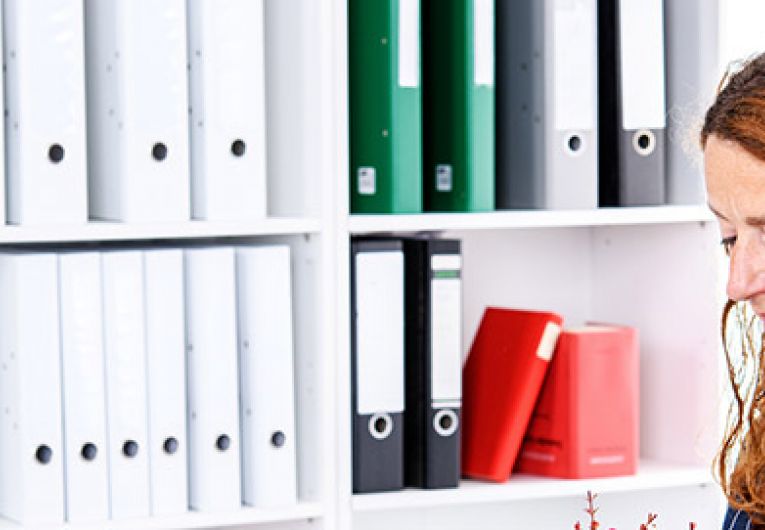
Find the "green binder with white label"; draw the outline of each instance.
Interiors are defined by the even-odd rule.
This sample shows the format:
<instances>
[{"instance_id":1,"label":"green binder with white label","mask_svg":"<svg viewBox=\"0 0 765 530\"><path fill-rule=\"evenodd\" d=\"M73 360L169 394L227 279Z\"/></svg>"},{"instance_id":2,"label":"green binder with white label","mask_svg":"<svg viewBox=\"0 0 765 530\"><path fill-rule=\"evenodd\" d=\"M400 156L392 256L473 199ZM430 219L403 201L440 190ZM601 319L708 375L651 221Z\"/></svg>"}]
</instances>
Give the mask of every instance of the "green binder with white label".
<instances>
[{"instance_id":1,"label":"green binder with white label","mask_svg":"<svg viewBox=\"0 0 765 530\"><path fill-rule=\"evenodd\" d=\"M494 41L494 0L423 0L422 7L423 29L423 73L424 181L425 209L431 211L489 211L494 209L495 200L494 81L495 64Z\"/></svg>"},{"instance_id":2,"label":"green binder with white label","mask_svg":"<svg viewBox=\"0 0 765 530\"><path fill-rule=\"evenodd\" d=\"M417 213L422 211L422 161L420 39L420 0L349 0L350 193L351 213Z\"/></svg>"}]
</instances>

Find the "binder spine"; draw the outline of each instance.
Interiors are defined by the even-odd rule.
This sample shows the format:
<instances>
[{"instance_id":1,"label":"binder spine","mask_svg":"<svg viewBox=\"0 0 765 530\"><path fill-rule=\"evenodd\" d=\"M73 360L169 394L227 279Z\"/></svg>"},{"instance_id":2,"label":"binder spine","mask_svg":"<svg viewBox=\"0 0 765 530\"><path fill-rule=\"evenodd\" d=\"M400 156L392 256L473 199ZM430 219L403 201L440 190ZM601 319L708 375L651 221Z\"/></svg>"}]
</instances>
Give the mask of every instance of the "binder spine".
<instances>
[{"instance_id":1,"label":"binder spine","mask_svg":"<svg viewBox=\"0 0 765 530\"><path fill-rule=\"evenodd\" d=\"M10 224L83 223L87 221L86 177L85 90L83 15L82 0L31 1L27 0L5 0L3 17L5 81L5 133L7 161L7 219Z\"/></svg>"},{"instance_id":2,"label":"binder spine","mask_svg":"<svg viewBox=\"0 0 765 530\"><path fill-rule=\"evenodd\" d=\"M352 243L351 259L352 281L351 288L352 322L351 329L352 351L352 371L353 491L357 493L401 489L404 483L404 413L404 343L403 316L404 306L403 259L401 242L392 240L364 241L357 240Z\"/></svg>"},{"instance_id":3,"label":"binder spine","mask_svg":"<svg viewBox=\"0 0 765 530\"><path fill-rule=\"evenodd\" d=\"M351 211L355 213L417 213L422 211L422 176L421 99L419 56L420 37L419 30L419 0L384 0L376 3L364 0L349 0L349 87L350 109L350 169Z\"/></svg>"},{"instance_id":4,"label":"binder spine","mask_svg":"<svg viewBox=\"0 0 765 530\"><path fill-rule=\"evenodd\" d=\"M496 5L496 69L497 96L496 103L496 162L496 195L497 207L502 209L521 208L539 208L544 206L545 180L545 127L542 120L545 115L545 65L546 57L542 55L545 49L545 6L551 0L533 0L505 1L499 0Z\"/></svg>"},{"instance_id":5,"label":"binder spine","mask_svg":"<svg viewBox=\"0 0 765 530\"><path fill-rule=\"evenodd\" d=\"M242 439L243 499L246 504L258 507L269 507L291 505L297 501L293 343L290 249L287 245L237 248L237 274L241 397Z\"/></svg>"},{"instance_id":6,"label":"binder spine","mask_svg":"<svg viewBox=\"0 0 765 530\"><path fill-rule=\"evenodd\" d=\"M183 513L188 510L188 445L186 415L186 381L183 258L183 251L179 249L144 250L143 261L145 282L144 289L146 316L147 378L149 406L148 424L151 515L170 515Z\"/></svg>"},{"instance_id":7,"label":"binder spine","mask_svg":"<svg viewBox=\"0 0 765 530\"><path fill-rule=\"evenodd\" d=\"M597 207L598 192L597 83L597 11L596 0L546 0L547 11L545 33L546 45L545 60L548 70L546 75L547 109L544 120L547 133L545 141L547 159L549 163L546 173L545 207L553 209L588 209Z\"/></svg>"},{"instance_id":8,"label":"binder spine","mask_svg":"<svg viewBox=\"0 0 765 530\"><path fill-rule=\"evenodd\" d=\"M406 485L427 488L457 487L459 480L461 385L461 355L460 242L456 240L425 239L414 238L403 240L406 256L406 384L405 469Z\"/></svg>"},{"instance_id":9,"label":"binder spine","mask_svg":"<svg viewBox=\"0 0 765 530\"><path fill-rule=\"evenodd\" d=\"M0 419L0 468L4 470L0 477L0 514L24 525L61 524L64 520L64 491L61 395L61 373L57 265L56 256L52 254L7 254L0 257L0 349L0 361L4 367L0 374L0 409L5 412Z\"/></svg>"},{"instance_id":10,"label":"binder spine","mask_svg":"<svg viewBox=\"0 0 765 530\"><path fill-rule=\"evenodd\" d=\"M89 181L90 213L95 218L127 222L186 221L190 216L189 144L186 9L186 0L165 0L160 10L152 0L84 0L87 42L89 132L88 137L90 176Z\"/></svg>"},{"instance_id":11,"label":"binder spine","mask_svg":"<svg viewBox=\"0 0 765 530\"><path fill-rule=\"evenodd\" d=\"M150 513L148 425L148 398L146 384L146 339L143 288L144 276L142 256L139 250L105 252L100 255L103 278L103 304L108 444L109 449L110 502L111 518L116 519L135 517L148 517Z\"/></svg>"},{"instance_id":12,"label":"binder spine","mask_svg":"<svg viewBox=\"0 0 765 530\"><path fill-rule=\"evenodd\" d=\"M446 2L423 0L423 15L423 96L425 209L433 211L486 211L494 208L494 55L493 51L494 17L494 0L450 0Z\"/></svg>"},{"instance_id":13,"label":"binder spine","mask_svg":"<svg viewBox=\"0 0 765 530\"><path fill-rule=\"evenodd\" d=\"M241 505L240 433L236 330L235 258L233 249L229 247L186 248L184 260L186 302L187 410L189 440L189 500L191 508L202 511L236 509Z\"/></svg>"},{"instance_id":14,"label":"binder spine","mask_svg":"<svg viewBox=\"0 0 765 530\"><path fill-rule=\"evenodd\" d=\"M230 220L262 218L266 216L266 164L263 0L240 0L221 2L206 0L188 1L189 80L191 135L192 216L199 219Z\"/></svg>"},{"instance_id":15,"label":"binder spine","mask_svg":"<svg viewBox=\"0 0 765 530\"><path fill-rule=\"evenodd\" d=\"M619 204L624 206L643 205L659 205L665 203L665 153L666 147L664 130L666 126L665 77L664 0L637 1L633 0L619 0L617 8L618 19L616 26L619 32L617 40L619 75L617 81L620 105L619 124Z\"/></svg>"},{"instance_id":16,"label":"binder spine","mask_svg":"<svg viewBox=\"0 0 765 530\"><path fill-rule=\"evenodd\" d=\"M61 339L65 466L66 494L66 520L73 523L101 521L109 517L109 484L107 448L105 378L102 305L102 273L99 253L94 252L73 252L58 255Z\"/></svg>"}]
</instances>

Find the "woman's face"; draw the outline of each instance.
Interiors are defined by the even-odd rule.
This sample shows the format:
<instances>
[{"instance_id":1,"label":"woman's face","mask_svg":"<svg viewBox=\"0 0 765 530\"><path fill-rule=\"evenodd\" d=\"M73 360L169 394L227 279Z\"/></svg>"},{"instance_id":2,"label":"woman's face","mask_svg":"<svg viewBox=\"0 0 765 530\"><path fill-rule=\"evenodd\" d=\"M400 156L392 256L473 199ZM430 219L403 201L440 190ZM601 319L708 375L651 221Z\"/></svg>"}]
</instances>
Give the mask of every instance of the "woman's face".
<instances>
[{"instance_id":1,"label":"woman's face","mask_svg":"<svg viewBox=\"0 0 765 530\"><path fill-rule=\"evenodd\" d=\"M765 162L753 156L735 142L724 140L713 135L708 138L704 154L705 162L705 174L709 205L718 219L723 243L730 257L729 274L726 293L730 299L738 301L749 301L757 314L765 320Z\"/></svg>"}]
</instances>

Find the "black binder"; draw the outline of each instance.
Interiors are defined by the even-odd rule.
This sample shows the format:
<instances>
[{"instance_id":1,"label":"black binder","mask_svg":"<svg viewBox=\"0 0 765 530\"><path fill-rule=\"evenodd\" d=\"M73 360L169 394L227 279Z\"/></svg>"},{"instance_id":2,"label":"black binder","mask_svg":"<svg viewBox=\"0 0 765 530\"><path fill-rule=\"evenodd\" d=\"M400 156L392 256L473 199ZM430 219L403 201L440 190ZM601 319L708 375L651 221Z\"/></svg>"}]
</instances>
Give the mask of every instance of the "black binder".
<instances>
[{"instance_id":1,"label":"black binder","mask_svg":"<svg viewBox=\"0 0 765 530\"><path fill-rule=\"evenodd\" d=\"M396 490L403 487L404 479L403 451L404 409L404 260L401 240L375 240L353 240L351 248L351 315L352 367L353 493Z\"/></svg>"},{"instance_id":2,"label":"black binder","mask_svg":"<svg viewBox=\"0 0 765 530\"><path fill-rule=\"evenodd\" d=\"M406 317L406 399L404 452L405 456L405 485L427 488L457 487L460 475L461 348L461 258L459 241L421 238L403 239L405 253Z\"/></svg>"}]
</instances>

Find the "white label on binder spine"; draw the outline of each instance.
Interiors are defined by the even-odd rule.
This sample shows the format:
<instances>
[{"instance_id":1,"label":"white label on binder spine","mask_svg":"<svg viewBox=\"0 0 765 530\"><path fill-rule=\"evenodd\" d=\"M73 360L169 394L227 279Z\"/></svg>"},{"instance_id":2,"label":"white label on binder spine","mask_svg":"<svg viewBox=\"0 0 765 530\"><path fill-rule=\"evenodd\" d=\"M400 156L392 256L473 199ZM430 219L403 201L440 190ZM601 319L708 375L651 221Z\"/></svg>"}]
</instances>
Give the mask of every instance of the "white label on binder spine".
<instances>
[{"instance_id":1,"label":"white label on binder spine","mask_svg":"<svg viewBox=\"0 0 765 530\"><path fill-rule=\"evenodd\" d=\"M641 129L660 129L665 127L665 88L664 53L663 0L620 0L619 7L620 53L619 58L623 129L629 131Z\"/></svg>"},{"instance_id":2,"label":"white label on binder spine","mask_svg":"<svg viewBox=\"0 0 765 530\"><path fill-rule=\"evenodd\" d=\"M461 373L462 369L461 346L461 330L462 326L461 309L461 278L438 278L431 281L431 377L431 396L434 401L447 400L452 401L461 399Z\"/></svg>"},{"instance_id":3,"label":"white label on binder spine","mask_svg":"<svg viewBox=\"0 0 765 530\"><path fill-rule=\"evenodd\" d=\"M385 252L362 252L356 255L356 283L357 379L358 413L364 415L379 412L395 413L404 411L404 270L403 253L399 251Z\"/></svg>"},{"instance_id":4,"label":"white label on binder spine","mask_svg":"<svg viewBox=\"0 0 765 530\"><path fill-rule=\"evenodd\" d=\"M555 0L553 33L551 37L553 41L553 56L554 126L558 131L575 130L593 130L595 123L596 75L597 52L596 43L596 11L595 0Z\"/></svg>"},{"instance_id":5,"label":"white label on binder spine","mask_svg":"<svg viewBox=\"0 0 765 530\"><path fill-rule=\"evenodd\" d=\"M400 87L419 87L420 54L419 45L420 36L419 31L419 0L399 0L398 41L398 80Z\"/></svg>"},{"instance_id":6,"label":"white label on binder spine","mask_svg":"<svg viewBox=\"0 0 765 530\"><path fill-rule=\"evenodd\" d=\"M494 0L474 0L473 26L474 38L474 81L475 85L494 86Z\"/></svg>"}]
</instances>

